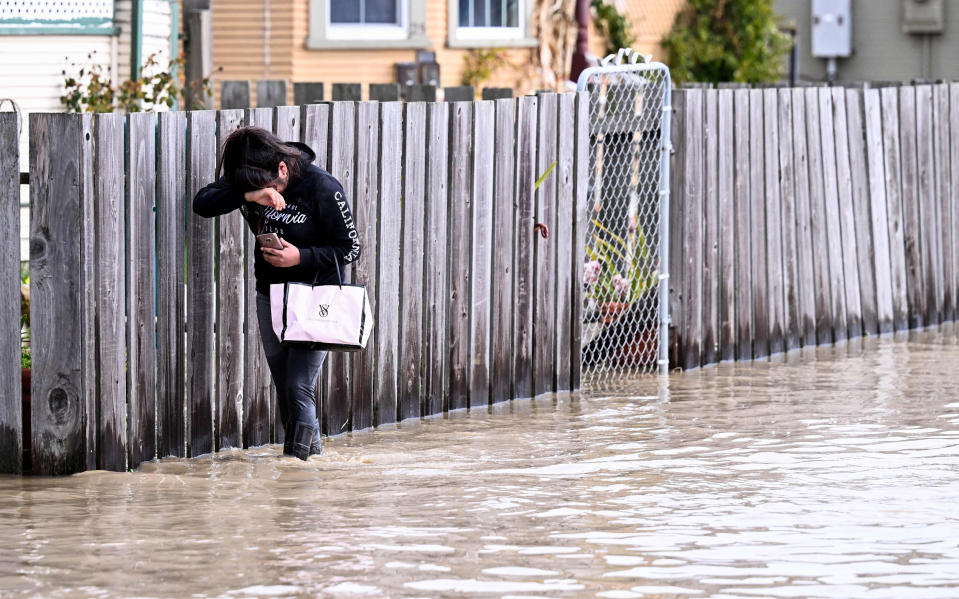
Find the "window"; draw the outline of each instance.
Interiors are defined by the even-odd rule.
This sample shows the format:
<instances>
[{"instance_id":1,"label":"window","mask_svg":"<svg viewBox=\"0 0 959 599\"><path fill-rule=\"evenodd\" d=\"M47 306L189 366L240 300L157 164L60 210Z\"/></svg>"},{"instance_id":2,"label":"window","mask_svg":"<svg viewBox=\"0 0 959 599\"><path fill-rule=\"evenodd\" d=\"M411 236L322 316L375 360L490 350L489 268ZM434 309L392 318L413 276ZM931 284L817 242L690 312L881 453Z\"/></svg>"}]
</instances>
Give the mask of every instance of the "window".
<instances>
[{"instance_id":1,"label":"window","mask_svg":"<svg viewBox=\"0 0 959 599\"><path fill-rule=\"evenodd\" d=\"M310 33L307 43L308 47L316 49L414 48L430 47L432 43L426 37L426 0L309 0L310 20Z\"/></svg>"},{"instance_id":2,"label":"window","mask_svg":"<svg viewBox=\"0 0 959 599\"><path fill-rule=\"evenodd\" d=\"M537 42L529 30L533 0L449 0L450 17L448 46L457 48L486 47L534 46Z\"/></svg>"}]
</instances>

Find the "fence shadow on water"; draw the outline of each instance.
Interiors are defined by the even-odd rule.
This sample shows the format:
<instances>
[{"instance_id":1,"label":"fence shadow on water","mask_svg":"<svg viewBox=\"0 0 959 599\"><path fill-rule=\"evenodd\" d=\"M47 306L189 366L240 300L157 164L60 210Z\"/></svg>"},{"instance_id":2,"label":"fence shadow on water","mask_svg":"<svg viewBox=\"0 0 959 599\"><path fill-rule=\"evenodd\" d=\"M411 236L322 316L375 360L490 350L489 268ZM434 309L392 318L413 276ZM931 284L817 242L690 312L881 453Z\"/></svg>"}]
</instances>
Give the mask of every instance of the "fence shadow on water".
<instances>
[{"instance_id":1,"label":"fence shadow on water","mask_svg":"<svg viewBox=\"0 0 959 599\"><path fill-rule=\"evenodd\" d=\"M5 212L0 263L0 373L6 381L0 392L0 472L22 473L24 449L28 449L34 474L62 474L92 469L124 470L157 457L199 455L225 448L263 445L283 438L268 373L257 333L252 295L252 240L237 212L214 219L197 218L189 207L194 193L213 179L220 143L240 125L261 125L287 140L303 140L317 151L317 164L334 174L347 190L364 253L351 270L352 281L366 284L374 305L376 326L370 347L358 354L331 354L319 383L318 415L325 434L333 435L417 417L579 387L580 349L568 332L581 319L582 287L569 273L576 272L573 240L584 231L577 207L586 201L585 154L588 150L586 94L545 94L515 99L456 103L344 102L256 109L121 115L34 114L30 119L30 240L32 367L29 413L22 413L19 380L20 327L14 299L19 291L19 183L16 115L0 114L0 205ZM539 187L537 183L547 157L555 165ZM551 236L533 235L536 223L547 223Z\"/></svg>"},{"instance_id":2,"label":"fence shadow on water","mask_svg":"<svg viewBox=\"0 0 959 599\"><path fill-rule=\"evenodd\" d=\"M959 284L959 83L880 88L686 89L675 92L673 142L670 271L673 335L670 363L687 368L733 359L760 359L795 348L955 321Z\"/></svg>"}]
</instances>

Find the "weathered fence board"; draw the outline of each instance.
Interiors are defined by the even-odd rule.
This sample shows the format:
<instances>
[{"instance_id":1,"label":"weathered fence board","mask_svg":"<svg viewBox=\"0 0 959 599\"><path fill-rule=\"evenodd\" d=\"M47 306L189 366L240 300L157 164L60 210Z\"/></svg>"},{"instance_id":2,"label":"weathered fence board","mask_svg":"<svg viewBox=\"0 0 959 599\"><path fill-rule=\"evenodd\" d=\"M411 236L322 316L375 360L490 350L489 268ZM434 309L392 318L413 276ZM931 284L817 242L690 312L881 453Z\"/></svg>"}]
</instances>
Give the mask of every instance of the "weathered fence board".
<instances>
[{"instance_id":1,"label":"weathered fence board","mask_svg":"<svg viewBox=\"0 0 959 599\"><path fill-rule=\"evenodd\" d=\"M735 278L735 258L736 224L734 208L736 196L734 172L735 156L733 90L719 90L718 95L718 130L717 140L718 162L718 216L719 220L718 249L719 261L717 273L718 283L718 310L719 314L718 359L723 361L734 360L735 350L737 324L735 308L736 283Z\"/></svg>"},{"instance_id":2,"label":"weathered fence board","mask_svg":"<svg viewBox=\"0 0 959 599\"><path fill-rule=\"evenodd\" d=\"M556 238L555 234L557 213L556 183L557 179L556 168L556 137L558 96L552 92L539 95L538 112L536 166L534 181L540 185L535 192L535 223L546 225L548 234L545 238L539 234L533 234L533 340L533 395L554 391L554 382L556 302Z\"/></svg>"},{"instance_id":3,"label":"weathered fence board","mask_svg":"<svg viewBox=\"0 0 959 599\"><path fill-rule=\"evenodd\" d=\"M763 126L764 146L765 224L768 307L769 355L782 353L784 348L783 342L785 314L783 260L782 217L782 203L780 193L779 151L780 145L778 121L778 90L766 88L763 92L764 120Z\"/></svg>"},{"instance_id":4,"label":"weathered fence board","mask_svg":"<svg viewBox=\"0 0 959 599\"><path fill-rule=\"evenodd\" d=\"M353 211L356 205L354 194L356 175L355 159L357 143L356 105L351 102L333 102L331 113L330 138L328 146L330 161L330 173L341 183L346 195L346 201ZM326 413L326 428L328 435L336 435L349 431L351 423L352 372L350 355L342 352L331 352L327 357L329 382L325 405ZM351 281L351 273L349 267L344 282Z\"/></svg>"},{"instance_id":5,"label":"weathered fence board","mask_svg":"<svg viewBox=\"0 0 959 599\"><path fill-rule=\"evenodd\" d=\"M244 350L243 327L245 307L243 255L244 238L248 235L246 224L238 210L216 218L217 237L216 242L216 402L215 442L217 450L242 446L242 434L240 418L243 400L243 372ZM219 163L224 142L231 133L243 124L244 114L242 110L220 110L217 116L217 158Z\"/></svg>"},{"instance_id":6,"label":"weathered fence board","mask_svg":"<svg viewBox=\"0 0 959 599\"><path fill-rule=\"evenodd\" d=\"M256 83L257 103L257 107L262 108L268 108L287 104L286 96L287 96L286 80L261 80Z\"/></svg>"},{"instance_id":7,"label":"weathered fence board","mask_svg":"<svg viewBox=\"0 0 959 599\"><path fill-rule=\"evenodd\" d=\"M733 209L736 223L735 236L735 245L736 259L734 259L736 343L735 358L742 360L752 359L753 318L752 303L752 278L751 261L743 258L752 255L751 244L751 224L750 177L751 173L749 124L750 114L750 98L749 91L745 89L733 90L734 108L734 170L733 174L735 194ZM680 232L673 229L670 234L676 236Z\"/></svg>"},{"instance_id":8,"label":"weathered fence board","mask_svg":"<svg viewBox=\"0 0 959 599\"><path fill-rule=\"evenodd\" d=\"M936 324L940 322L942 307L942 260L939 221L934 175L934 156L932 87L927 85L916 86L916 134L918 185L919 225L919 240L925 296L925 324Z\"/></svg>"},{"instance_id":9,"label":"weathered fence board","mask_svg":"<svg viewBox=\"0 0 959 599\"><path fill-rule=\"evenodd\" d=\"M952 247L945 250L952 253L952 262L954 266L952 285L956 313L959 314L959 233L956 229L959 224L959 216L956 212L959 208L959 83L954 83L949 86L950 109L949 128L950 132L949 139L949 151L950 161L948 169L951 174L951 178L948 196L949 200L948 213L950 217L949 221L952 233Z\"/></svg>"},{"instance_id":10,"label":"weathered fence board","mask_svg":"<svg viewBox=\"0 0 959 599\"><path fill-rule=\"evenodd\" d=\"M490 378L492 402L509 400L511 378L513 267L513 226L515 214L513 205L515 161L515 102L511 100L495 100L495 129L493 144L497 151L493 154L494 182L492 213L492 277L490 294L491 308L491 334Z\"/></svg>"},{"instance_id":11,"label":"weathered fence board","mask_svg":"<svg viewBox=\"0 0 959 599\"><path fill-rule=\"evenodd\" d=\"M817 343L821 345L833 342L833 310L831 302L832 293L827 246L827 235L825 219L825 183L823 173L822 131L820 124L821 117L820 113L819 88L805 89L808 164L810 201L810 225L812 236L813 273L814 277L816 337Z\"/></svg>"},{"instance_id":12,"label":"weathered fence board","mask_svg":"<svg viewBox=\"0 0 959 599\"><path fill-rule=\"evenodd\" d=\"M469 342L470 338L469 317L470 257L470 213L473 201L471 186L472 146L472 104L467 102L451 103L449 151L449 241L446 250L449 256L449 299L448 312L449 388L448 403L449 411L468 407L469 377Z\"/></svg>"},{"instance_id":13,"label":"weathered fence board","mask_svg":"<svg viewBox=\"0 0 959 599\"><path fill-rule=\"evenodd\" d=\"M705 154L703 158L703 274L703 330L702 363L716 363L718 356L719 328L719 182L718 129L718 91L714 89L704 90L704 120Z\"/></svg>"},{"instance_id":14,"label":"weathered fence board","mask_svg":"<svg viewBox=\"0 0 959 599\"><path fill-rule=\"evenodd\" d=\"M294 100L294 104L299 106L304 105L310 105L325 101L325 87L323 82L293 82Z\"/></svg>"},{"instance_id":15,"label":"weathered fence board","mask_svg":"<svg viewBox=\"0 0 959 599\"><path fill-rule=\"evenodd\" d=\"M893 330L903 330L909 326L909 306L904 225L905 221L901 185L902 181L900 140L899 97L899 88L885 88L880 91L881 116L883 149L883 165L887 212L889 225L890 262L893 309Z\"/></svg>"},{"instance_id":16,"label":"weathered fence board","mask_svg":"<svg viewBox=\"0 0 959 599\"><path fill-rule=\"evenodd\" d=\"M845 95L852 204L851 218L854 231L856 250L856 259L855 263L858 273L862 322L862 332L868 335L878 334L878 316L876 279L874 265L875 251L871 232L872 228L870 213L867 160L865 152L865 132L863 120L862 90L846 90Z\"/></svg>"},{"instance_id":17,"label":"weathered fence board","mask_svg":"<svg viewBox=\"0 0 959 599\"><path fill-rule=\"evenodd\" d=\"M333 83L332 86L331 99L334 101L348 101L359 102L362 98L362 85L358 83Z\"/></svg>"},{"instance_id":18,"label":"weathered fence board","mask_svg":"<svg viewBox=\"0 0 959 599\"><path fill-rule=\"evenodd\" d=\"M242 109L249 108L251 104L250 81L228 81L222 81L220 92L220 105L221 109Z\"/></svg>"},{"instance_id":19,"label":"weathered fence board","mask_svg":"<svg viewBox=\"0 0 959 599\"><path fill-rule=\"evenodd\" d=\"M186 114L181 112L168 112L158 114L157 151L157 377L157 445L158 457L185 456L185 424L183 407L185 403L185 344L186 324L184 320L185 298L184 284L185 238L185 221L184 202L189 203L192 198L186 198L186 141L187 121ZM111 274L118 289L122 289L122 270ZM124 366L121 352L114 367L121 373ZM104 295L101 294L101 340L103 333ZM122 315L114 314L116 321L113 325L122 327ZM117 167L121 179L123 168L121 162ZM99 212L98 225L103 221L103 212ZM97 259L100 265L105 264L105 259ZM114 225L120 228L121 219ZM103 381L103 373L101 369L101 386ZM98 155L102 155L102 150L98 148Z\"/></svg>"},{"instance_id":20,"label":"weathered fence board","mask_svg":"<svg viewBox=\"0 0 959 599\"><path fill-rule=\"evenodd\" d=\"M88 333L82 337L80 346L81 386L80 391L84 406L83 410L88 416L84 424L84 457L86 470L96 468L98 431L96 413L97 408L96 387L96 297L96 273L95 212L94 207L96 182L94 173L95 135L93 114L84 114L80 116L81 132L80 144L81 166L78 182L83 200L80 207L80 222L77 231L81 238L81 268L79 295L86 300L81 307L81 328Z\"/></svg>"},{"instance_id":21,"label":"weathered fence board","mask_svg":"<svg viewBox=\"0 0 959 599\"><path fill-rule=\"evenodd\" d=\"M954 212L954 197L950 196L951 178L959 175L950 172L950 148L949 144L950 126L949 85L936 85L933 89L934 161L934 183L937 200L937 218L939 247L937 252L939 265L937 276L941 277L942 287L939 291L942 303L941 316L942 321L953 321L956 315L955 304L955 290L956 270L953 252L955 245L953 224Z\"/></svg>"},{"instance_id":22,"label":"weathered fence board","mask_svg":"<svg viewBox=\"0 0 959 599\"><path fill-rule=\"evenodd\" d=\"M190 324L187 333L188 376L187 389L187 406L189 435L188 456L193 457L214 451L213 422L215 369L214 364L214 327L215 309L214 286L214 223L212 219L203 218L187 210L187 270L188 274L187 293L187 319ZM216 151L215 111L197 111L188 114L188 165L187 198L193 198L199 190L214 179Z\"/></svg>"},{"instance_id":23,"label":"weathered fence board","mask_svg":"<svg viewBox=\"0 0 959 599\"><path fill-rule=\"evenodd\" d=\"M571 341L571 389L579 389L581 380L583 324L584 288L583 284L586 231L588 226L587 215L590 146L588 128L590 116L589 105L589 93L579 92L576 99L575 112L574 171L575 179L573 195L574 212L573 227L574 251L572 256L573 264L572 286ZM669 266L669 256L664 256L663 261ZM506 148L512 149L511 142Z\"/></svg>"},{"instance_id":24,"label":"weathered fence board","mask_svg":"<svg viewBox=\"0 0 959 599\"><path fill-rule=\"evenodd\" d=\"M868 171L868 212L871 225L872 254L875 291L877 330L879 334L891 332L894 328L893 313L893 291L890 246L891 229L895 226L888 214L884 173L884 156L880 94L878 90L865 90L863 98L866 164Z\"/></svg>"},{"instance_id":25,"label":"weathered fence board","mask_svg":"<svg viewBox=\"0 0 959 599\"><path fill-rule=\"evenodd\" d=\"M682 351L685 369L701 365L703 326L702 296L703 230L702 206L703 198L703 93L699 90L686 90L684 138L685 142L684 168L683 211L683 254L684 258L683 297L683 314Z\"/></svg>"},{"instance_id":26,"label":"weathered fence board","mask_svg":"<svg viewBox=\"0 0 959 599\"><path fill-rule=\"evenodd\" d=\"M764 99L763 90L749 90L750 111L749 116L750 177L750 239L752 255L748 258L744 256L739 259L750 261L751 269L753 324L753 358L763 358L769 355L769 301L767 282L767 260L765 174L764 129Z\"/></svg>"},{"instance_id":27,"label":"weathered fence board","mask_svg":"<svg viewBox=\"0 0 959 599\"><path fill-rule=\"evenodd\" d=\"M0 286L0 379L7 382L0 387L0 473L20 474L23 468L23 419L19 364L21 358L20 321L20 222L19 151L18 114L13 112L0 113L0 217L0 277L3 282Z\"/></svg>"},{"instance_id":28,"label":"weathered fence board","mask_svg":"<svg viewBox=\"0 0 959 599\"><path fill-rule=\"evenodd\" d=\"M377 280L376 269L377 243L376 226L379 173L378 165L379 147L379 104L370 102L357 104L356 139L356 166L355 193L352 213L362 251L360 258L354 265L354 282L366 286L375 316L377 312L376 298ZM351 428L356 431L373 426L374 376L373 366L375 351L362 351L352 356L352 411ZM370 343L377 344L379 339L376 327Z\"/></svg>"},{"instance_id":29,"label":"weathered fence board","mask_svg":"<svg viewBox=\"0 0 959 599\"><path fill-rule=\"evenodd\" d=\"M686 155L685 130L687 91L679 89L673 92L671 100L672 104L672 121L670 142L673 149L670 159L670 202L669 227L670 231L668 264L669 272L669 309L671 321L671 335L668 356L671 364L678 365L684 364L683 350L685 341L685 309L683 304L684 296L685 258L683 252L685 242L683 226L685 221L685 159ZM587 169L594 169L593 161L594 157L590 156L587 163ZM579 237L586 236L584 231Z\"/></svg>"},{"instance_id":30,"label":"weathered fence board","mask_svg":"<svg viewBox=\"0 0 959 599\"><path fill-rule=\"evenodd\" d=\"M513 381L512 394L514 398L530 398L533 392L533 272L533 230L535 210L534 195L536 155L536 130L538 103L539 99L534 96L524 96L518 100L516 131L516 177L514 235L514 267L513 324Z\"/></svg>"},{"instance_id":31,"label":"weathered fence board","mask_svg":"<svg viewBox=\"0 0 959 599\"><path fill-rule=\"evenodd\" d=\"M828 88L819 88L820 127L822 150L822 167L824 186L824 222L826 233L826 243L823 247L827 252L831 296L829 302L829 313L835 342L848 339L846 301L846 288L843 276L843 253L844 247L842 232L836 152L835 109L832 99L832 90Z\"/></svg>"},{"instance_id":32,"label":"weathered fence board","mask_svg":"<svg viewBox=\"0 0 959 599\"><path fill-rule=\"evenodd\" d=\"M378 425L395 422L397 418L398 401L400 297L397 291L400 287L400 257L403 191L401 186L403 165L403 106L396 101L380 104L380 135L378 212L374 215L378 224L376 263L377 280L375 288L377 292L375 326L379 333L377 341L373 347L375 354L374 423Z\"/></svg>"},{"instance_id":33,"label":"weathered fence board","mask_svg":"<svg viewBox=\"0 0 959 599\"><path fill-rule=\"evenodd\" d=\"M905 252L906 285L909 310L909 328L915 328L929 324L925 286L922 267L919 198L919 181L916 136L916 87L901 87L899 91L899 128L901 168L901 196L903 220L903 236Z\"/></svg>"},{"instance_id":34,"label":"weathered fence board","mask_svg":"<svg viewBox=\"0 0 959 599\"><path fill-rule=\"evenodd\" d=\"M796 255L796 281L799 313L798 330L801 346L811 346L816 344L816 299L811 222L809 155L807 140L806 96L803 90L798 88L790 91L792 104L792 130L795 190L795 233Z\"/></svg>"},{"instance_id":35,"label":"weathered fence board","mask_svg":"<svg viewBox=\"0 0 959 599\"><path fill-rule=\"evenodd\" d=\"M843 297L846 317L846 338L859 338L862 334L861 299L857 260L856 233L854 219L854 203L851 170L849 158L849 144L845 94L843 88L832 88L832 97L835 157L836 161L837 205L839 237L833 237L841 246L841 255L842 267L839 271L844 289Z\"/></svg>"},{"instance_id":36,"label":"weathered fence board","mask_svg":"<svg viewBox=\"0 0 959 599\"><path fill-rule=\"evenodd\" d=\"M327 145L329 137L330 109L330 104L313 104L304 107L301 119L302 129L300 139L315 151L316 157L313 163L325 170L327 169Z\"/></svg>"},{"instance_id":37,"label":"weathered fence board","mask_svg":"<svg viewBox=\"0 0 959 599\"><path fill-rule=\"evenodd\" d=\"M490 356L491 304L490 300L492 269L492 214L494 186L494 175L495 107L492 101L474 102L473 109L472 204L472 212L469 216L471 227L469 294L469 352L468 356L469 408L482 408L490 403ZM568 367L565 375L568 380Z\"/></svg>"},{"instance_id":38,"label":"weathered fence board","mask_svg":"<svg viewBox=\"0 0 959 599\"><path fill-rule=\"evenodd\" d=\"M428 161L426 175L426 234L425 241L426 259L424 275L427 284L424 296L425 326L424 360L425 414L434 414L442 412L445 405L448 377L449 352L447 345L448 269L449 252L447 231L448 221L448 161L436 159ZM450 105L445 103L428 103L426 144L428 156L447 156L449 150Z\"/></svg>"},{"instance_id":39,"label":"weathered fence board","mask_svg":"<svg viewBox=\"0 0 959 599\"><path fill-rule=\"evenodd\" d=\"M126 226L124 158L125 119L123 114L102 114L95 117L96 168L97 174L94 195L96 219L97 310L98 370L97 405L98 449L99 456L97 467L104 470L125 471L127 467L127 340L125 322L125 232Z\"/></svg>"},{"instance_id":40,"label":"weathered fence board","mask_svg":"<svg viewBox=\"0 0 959 599\"><path fill-rule=\"evenodd\" d=\"M399 383L399 419L419 417L422 413L424 362L425 355L423 318L424 278L424 242L426 183L426 146L424 139L427 128L427 107L425 103L407 103L405 107L405 116L403 146L403 174L402 211L403 219L402 242L402 314L399 347L400 378Z\"/></svg>"},{"instance_id":41,"label":"weathered fence board","mask_svg":"<svg viewBox=\"0 0 959 599\"><path fill-rule=\"evenodd\" d=\"M574 249L573 222L576 205L573 186L574 172L575 104L576 96L572 94L559 95L557 130L558 134L556 177L556 278L556 319L554 323L556 353L554 359L555 390L560 391L570 390L571 352L571 319L574 313L572 301L572 275L575 271L575 264L572 258ZM654 358L657 356L644 356L643 350L639 350L637 359ZM494 155L491 150L488 162L492 164ZM493 136L487 136L492 143Z\"/></svg>"},{"instance_id":42,"label":"weathered fence board","mask_svg":"<svg viewBox=\"0 0 959 599\"><path fill-rule=\"evenodd\" d=\"M778 124L780 188L782 248L783 298L783 345L786 352L801 346L801 334L799 312L798 269L795 175L796 159L794 153L792 118L792 102L793 96L790 90L780 89L778 93Z\"/></svg>"},{"instance_id":43,"label":"weathered fence board","mask_svg":"<svg viewBox=\"0 0 959 599\"><path fill-rule=\"evenodd\" d=\"M242 430L244 447L253 447L268 444L271 440L271 397L273 393L270 374L260 338L258 321L256 311L256 297L254 271L254 262L255 240L251 234L245 234L243 247L244 259L244 293L247 300L244 305L245 324L244 331L244 364ZM273 110L269 108L258 108L245 111L245 126L256 126L269 130L273 129Z\"/></svg>"},{"instance_id":44,"label":"weathered fence board","mask_svg":"<svg viewBox=\"0 0 959 599\"><path fill-rule=\"evenodd\" d=\"M82 196L81 177L81 120L77 114L32 114L29 121L30 132L30 237L31 304L30 309L32 359L31 397L31 451L33 472L40 474L67 474L84 470L86 466L86 420L94 416L86 414L81 349L84 336L93 336L93 330L83 330L83 303L95 300L76 291L84 288L82 276L82 238L77 233L77 224L83 225L83 202L93 200ZM73 323L77 326L64 327L62 323Z\"/></svg>"}]
</instances>

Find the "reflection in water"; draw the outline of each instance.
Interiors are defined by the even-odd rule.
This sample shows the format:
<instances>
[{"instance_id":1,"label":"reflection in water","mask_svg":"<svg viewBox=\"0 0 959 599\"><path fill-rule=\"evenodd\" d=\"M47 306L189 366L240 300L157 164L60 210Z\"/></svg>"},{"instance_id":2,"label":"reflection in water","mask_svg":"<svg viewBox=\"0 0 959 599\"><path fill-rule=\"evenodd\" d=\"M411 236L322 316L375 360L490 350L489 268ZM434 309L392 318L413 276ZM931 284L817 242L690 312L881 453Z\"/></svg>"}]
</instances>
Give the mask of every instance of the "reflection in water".
<instances>
[{"instance_id":1,"label":"reflection in water","mask_svg":"<svg viewBox=\"0 0 959 599\"><path fill-rule=\"evenodd\" d=\"M306 463L279 457L274 447L144 465L138 474L94 472L58 479L0 477L0 597L301 597L790 597L949 598L959 596L959 388L954 371L959 361L956 333L948 329L895 340L869 341L777 357L770 364L726 364L685 374L625 381L616 389L494 406L490 414L458 414L330 440L323 456Z\"/></svg>"}]
</instances>

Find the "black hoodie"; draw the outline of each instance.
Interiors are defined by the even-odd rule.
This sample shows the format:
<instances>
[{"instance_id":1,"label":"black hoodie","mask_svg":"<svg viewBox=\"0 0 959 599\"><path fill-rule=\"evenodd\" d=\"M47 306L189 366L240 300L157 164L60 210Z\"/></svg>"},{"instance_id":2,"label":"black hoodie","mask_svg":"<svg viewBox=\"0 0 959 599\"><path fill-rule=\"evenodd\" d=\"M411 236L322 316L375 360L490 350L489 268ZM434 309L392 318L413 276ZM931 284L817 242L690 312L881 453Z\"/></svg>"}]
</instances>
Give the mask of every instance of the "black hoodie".
<instances>
[{"instance_id":1,"label":"black hoodie","mask_svg":"<svg viewBox=\"0 0 959 599\"><path fill-rule=\"evenodd\" d=\"M281 211L245 201L243 192L233 189L223 177L200 190L193 200L193 212L204 217L212 217L228 213L239 208L254 235L273 232L300 250L300 264L292 267L277 267L266 262L257 243L255 250L254 272L257 292L269 293L269 284L287 282L316 282L320 284L334 284L338 282L334 256L341 267L358 259L360 255L360 246L354 221L341 184L329 173L312 164L316 154L307 145L297 142L286 142L301 151L300 171L296 178L292 176L282 194L287 206Z\"/></svg>"}]
</instances>

